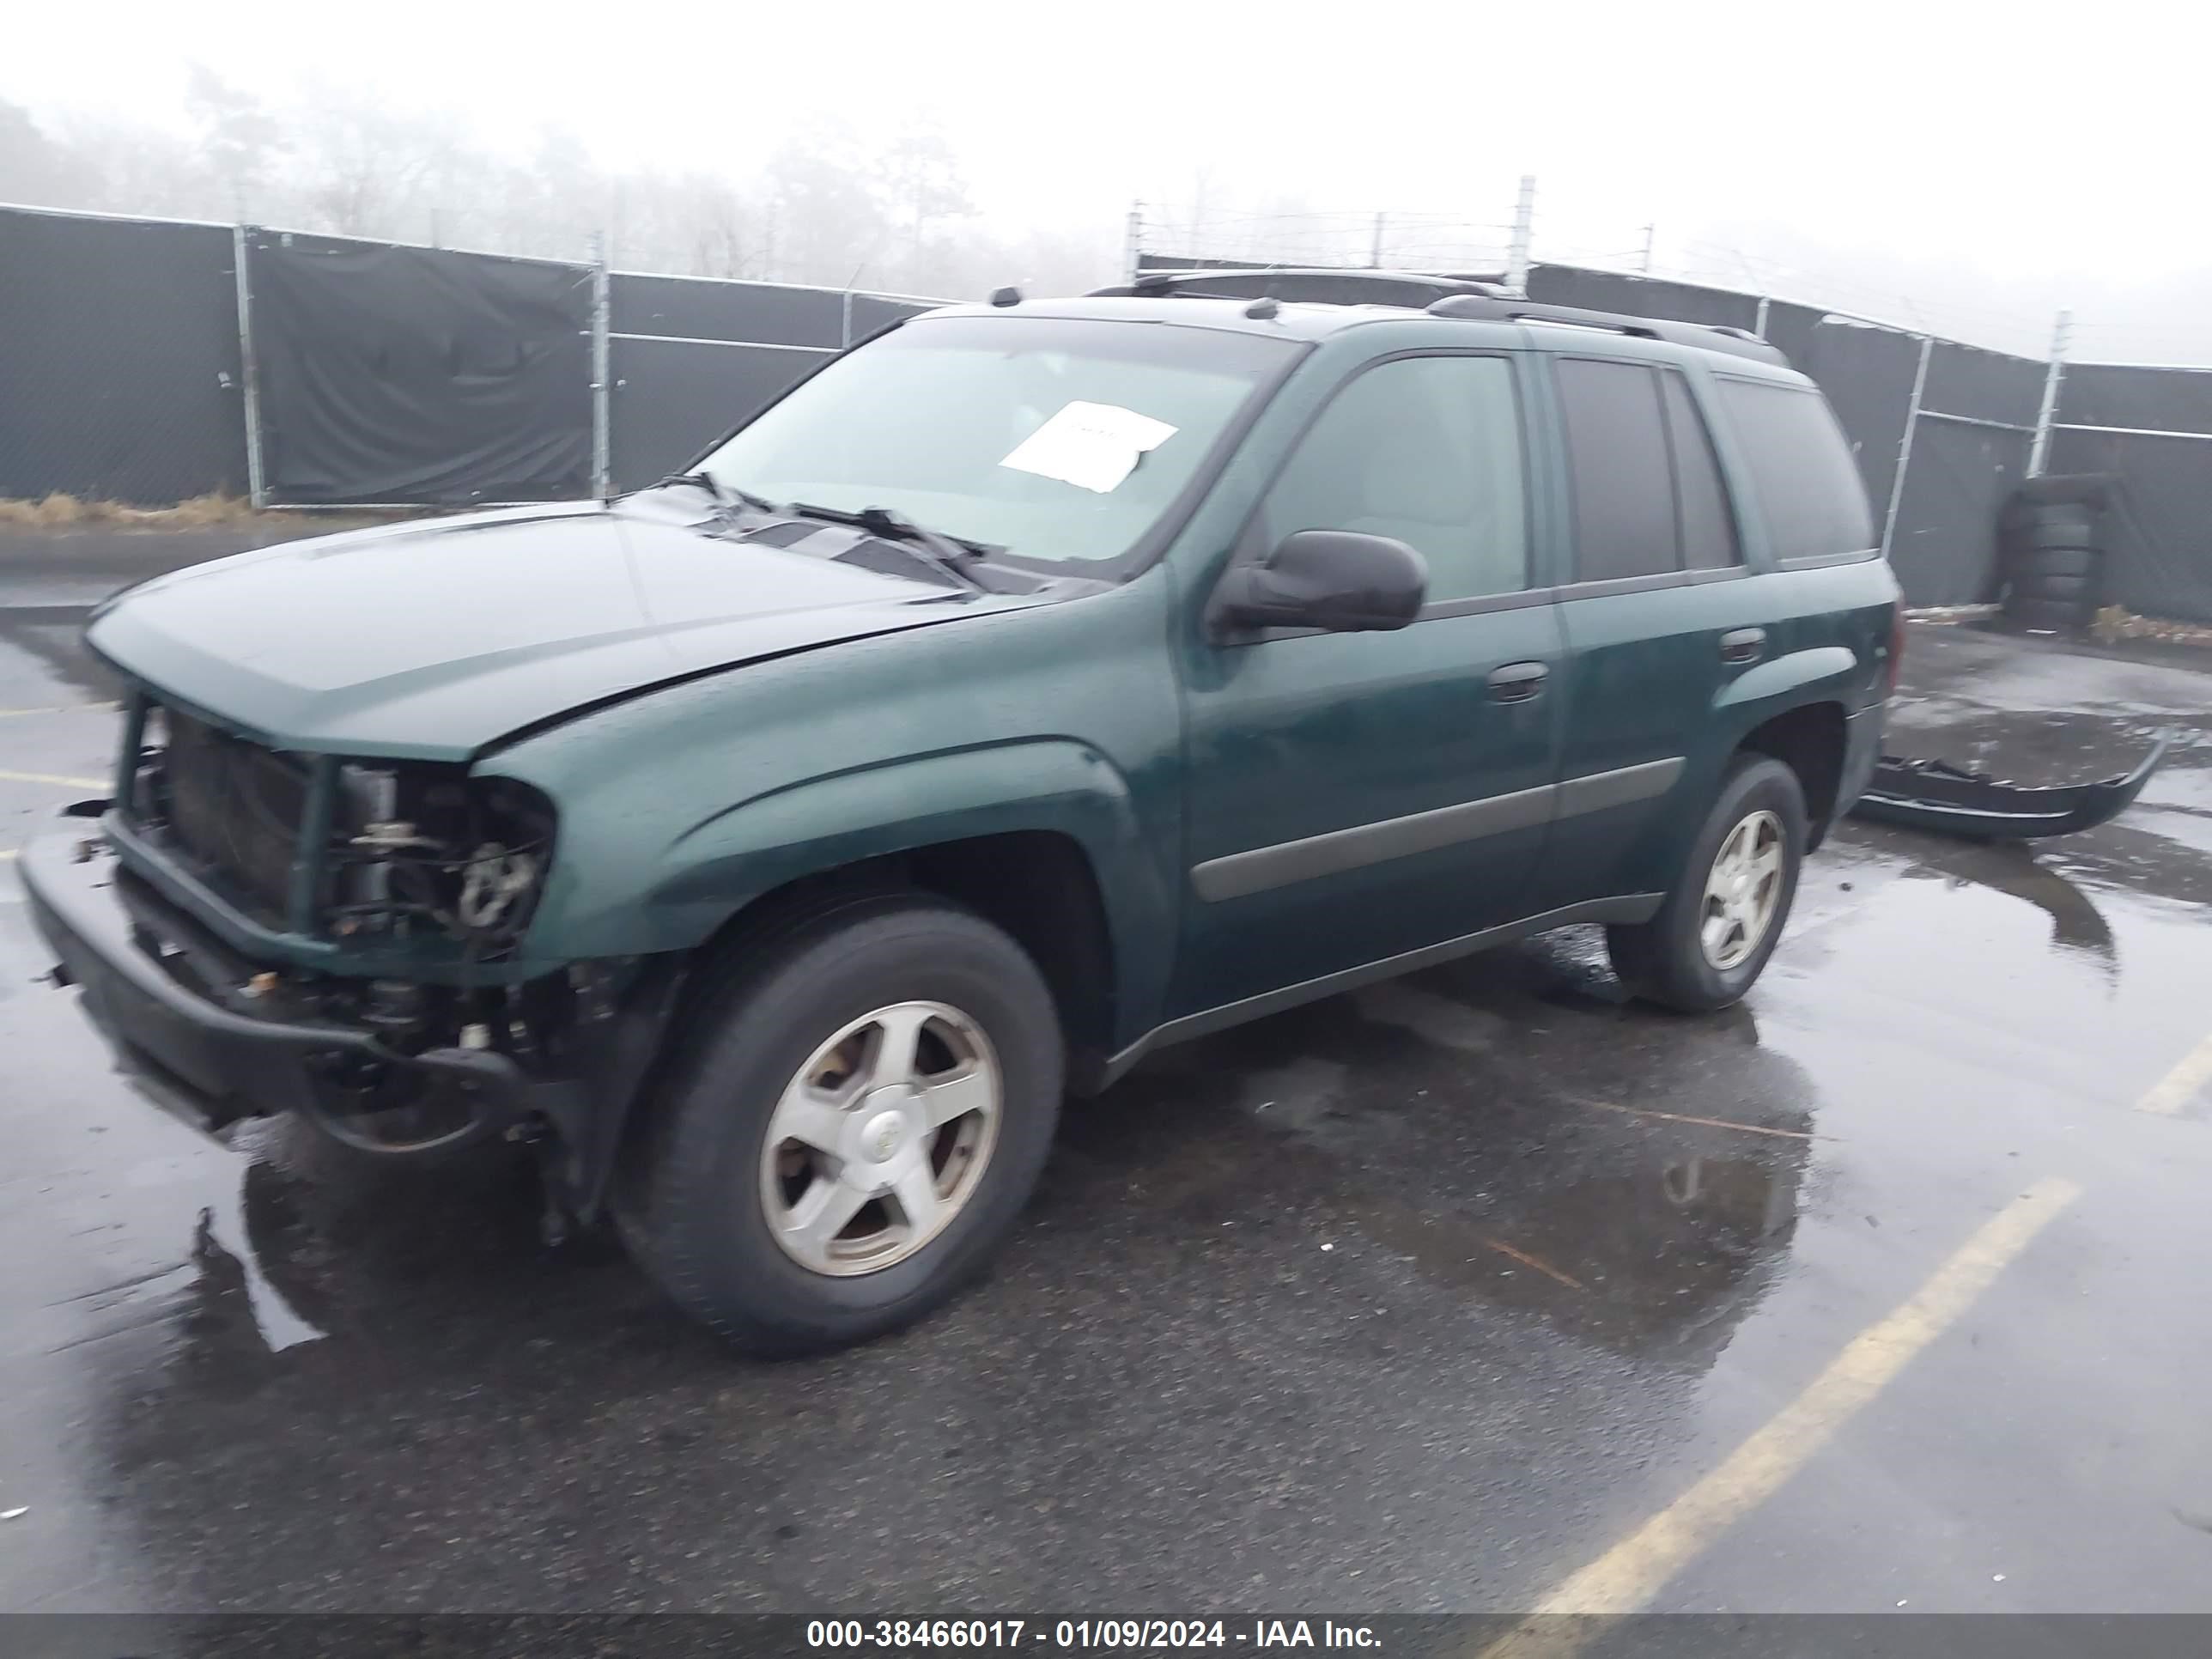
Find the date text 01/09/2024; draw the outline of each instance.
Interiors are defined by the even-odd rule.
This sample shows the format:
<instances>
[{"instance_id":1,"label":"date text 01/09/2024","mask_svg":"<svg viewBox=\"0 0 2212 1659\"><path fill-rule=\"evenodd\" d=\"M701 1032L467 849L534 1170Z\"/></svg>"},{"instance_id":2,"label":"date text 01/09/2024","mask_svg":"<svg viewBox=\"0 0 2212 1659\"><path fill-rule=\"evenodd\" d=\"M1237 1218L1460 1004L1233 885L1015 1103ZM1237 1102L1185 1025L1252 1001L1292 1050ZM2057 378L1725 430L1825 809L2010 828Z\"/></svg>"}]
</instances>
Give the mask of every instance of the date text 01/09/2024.
<instances>
[{"instance_id":1,"label":"date text 01/09/2024","mask_svg":"<svg viewBox=\"0 0 2212 1659\"><path fill-rule=\"evenodd\" d=\"M1053 1648L1136 1650L1243 1646L1255 1648L1312 1647L1379 1649L1381 1643L1370 1627L1323 1620L1256 1620L1245 1626L1232 1626L1224 1620L1090 1619L1054 1620L976 1619L809 1620L805 1635L808 1647L817 1649L884 1649L1007 1648L1041 1644Z\"/></svg>"}]
</instances>

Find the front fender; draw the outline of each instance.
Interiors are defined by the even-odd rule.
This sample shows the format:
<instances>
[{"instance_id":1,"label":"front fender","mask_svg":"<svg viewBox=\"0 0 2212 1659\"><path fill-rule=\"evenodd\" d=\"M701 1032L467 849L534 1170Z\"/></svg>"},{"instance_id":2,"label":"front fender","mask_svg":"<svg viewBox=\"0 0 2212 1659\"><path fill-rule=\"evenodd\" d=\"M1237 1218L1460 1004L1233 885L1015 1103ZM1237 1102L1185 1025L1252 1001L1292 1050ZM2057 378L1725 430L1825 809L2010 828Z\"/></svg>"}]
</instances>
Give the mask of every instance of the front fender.
<instances>
[{"instance_id":1,"label":"front fender","mask_svg":"<svg viewBox=\"0 0 2212 1659\"><path fill-rule=\"evenodd\" d=\"M718 811L676 836L647 870L633 869L620 890L604 890L588 912L572 911L560 920L564 951L578 957L624 956L695 948L752 900L801 878L945 842L1018 831L1065 835L1082 849L1098 885L1112 948L1117 1007L1149 1009L1163 994L1174 927L1172 893L1152 860L1129 782L1106 757L1077 740L1056 738L1013 741L894 760L797 781Z\"/></svg>"}]
</instances>

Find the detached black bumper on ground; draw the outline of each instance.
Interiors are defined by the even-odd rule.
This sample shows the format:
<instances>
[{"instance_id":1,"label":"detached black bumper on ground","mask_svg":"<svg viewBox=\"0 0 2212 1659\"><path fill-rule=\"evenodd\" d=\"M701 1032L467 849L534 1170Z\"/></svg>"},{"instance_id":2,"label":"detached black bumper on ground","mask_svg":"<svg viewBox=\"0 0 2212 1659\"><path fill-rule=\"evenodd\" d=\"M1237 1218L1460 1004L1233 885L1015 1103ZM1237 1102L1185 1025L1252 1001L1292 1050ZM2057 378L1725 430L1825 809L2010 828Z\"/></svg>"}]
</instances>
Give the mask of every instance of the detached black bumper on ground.
<instances>
[{"instance_id":1,"label":"detached black bumper on ground","mask_svg":"<svg viewBox=\"0 0 2212 1659\"><path fill-rule=\"evenodd\" d=\"M2006 783L1940 760L1910 760L1886 755L1878 762L1871 784L1851 809L1855 815L1934 832L1981 840L2027 840L2074 833L2106 823L2133 802L2165 758L2171 739L2162 735L2147 757L2131 772L2087 784L2035 788Z\"/></svg>"}]
</instances>

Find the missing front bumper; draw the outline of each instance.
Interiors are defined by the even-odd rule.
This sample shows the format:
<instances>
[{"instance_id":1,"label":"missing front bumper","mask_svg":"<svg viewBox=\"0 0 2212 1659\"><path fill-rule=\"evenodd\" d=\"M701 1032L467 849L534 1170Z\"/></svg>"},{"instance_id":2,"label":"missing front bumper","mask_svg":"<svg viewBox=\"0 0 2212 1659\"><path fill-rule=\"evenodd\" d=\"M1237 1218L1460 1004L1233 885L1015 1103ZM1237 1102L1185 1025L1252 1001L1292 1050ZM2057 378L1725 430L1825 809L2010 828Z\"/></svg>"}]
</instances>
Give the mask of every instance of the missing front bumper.
<instances>
[{"instance_id":1,"label":"missing front bumper","mask_svg":"<svg viewBox=\"0 0 2212 1659\"><path fill-rule=\"evenodd\" d=\"M405 1068L465 1090L495 1114L514 1118L531 1109L538 1088L508 1056L488 1050L440 1049L416 1055L396 1054L365 1029L265 1018L254 1011L253 970L181 912L125 875L97 830L106 802L85 802L67 810L65 825L24 848L19 865L35 924L57 958L56 980L82 988L85 1011L112 1046L125 1076L162 1109L210 1134L242 1118L301 1109L313 1104L318 1070L353 1060Z\"/></svg>"}]
</instances>

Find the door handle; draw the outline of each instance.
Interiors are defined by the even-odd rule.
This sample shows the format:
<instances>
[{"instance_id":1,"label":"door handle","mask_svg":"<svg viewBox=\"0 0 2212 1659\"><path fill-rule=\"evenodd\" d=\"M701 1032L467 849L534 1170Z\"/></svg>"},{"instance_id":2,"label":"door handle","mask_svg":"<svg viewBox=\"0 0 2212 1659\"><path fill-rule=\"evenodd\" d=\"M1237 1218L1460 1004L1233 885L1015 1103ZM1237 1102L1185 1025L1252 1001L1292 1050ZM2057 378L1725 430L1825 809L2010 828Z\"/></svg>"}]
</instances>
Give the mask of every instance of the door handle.
<instances>
[{"instance_id":1,"label":"door handle","mask_svg":"<svg viewBox=\"0 0 2212 1659\"><path fill-rule=\"evenodd\" d=\"M1492 671L1486 678L1492 700L1501 702L1518 702L1528 701L1540 695L1548 674L1548 665L1539 661L1528 661L1504 665Z\"/></svg>"},{"instance_id":2,"label":"door handle","mask_svg":"<svg viewBox=\"0 0 2212 1659\"><path fill-rule=\"evenodd\" d=\"M1755 661L1763 655L1766 635L1764 628L1750 627L1730 631L1720 635L1719 647L1721 658L1724 663L1740 664Z\"/></svg>"}]
</instances>

